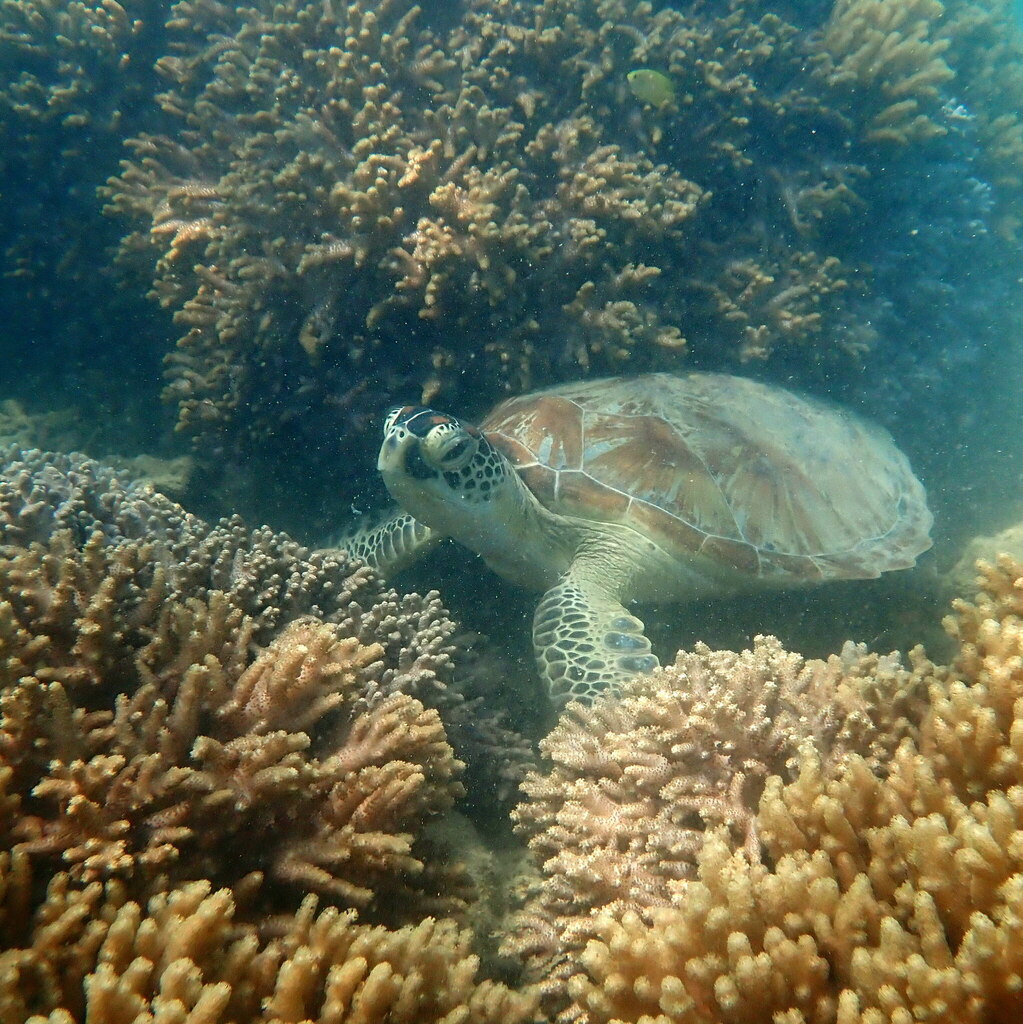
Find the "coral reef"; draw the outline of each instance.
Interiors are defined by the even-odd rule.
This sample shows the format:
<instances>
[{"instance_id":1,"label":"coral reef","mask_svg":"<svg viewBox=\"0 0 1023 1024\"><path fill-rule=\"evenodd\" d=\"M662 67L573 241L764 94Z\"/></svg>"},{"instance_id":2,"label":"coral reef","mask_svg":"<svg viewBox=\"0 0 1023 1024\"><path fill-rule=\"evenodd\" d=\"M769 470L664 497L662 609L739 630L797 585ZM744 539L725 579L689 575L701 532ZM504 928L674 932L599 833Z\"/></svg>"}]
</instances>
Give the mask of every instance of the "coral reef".
<instances>
[{"instance_id":1,"label":"coral reef","mask_svg":"<svg viewBox=\"0 0 1023 1024\"><path fill-rule=\"evenodd\" d=\"M119 92L110 93L106 88L133 64L139 63L139 38L161 24L159 4L142 0L129 0L123 5L115 0L81 1L61 6L41 0L4 0L0 44L7 64L20 70L6 82L0 94L0 111L23 119L25 148L42 143L38 136L46 124L57 123L68 129L88 128L94 135L114 132L123 117L121 107L128 96L144 94L145 83L128 75Z\"/></svg>"},{"instance_id":2,"label":"coral reef","mask_svg":"<svg viewBox=\"0 0 1023 1024\"><path fill-rule=\"evenodd\" d=\"M855 750L875 767L886 762L900 739L912 731L926 692L926 662L907 673L894 657L879 658L851 645L828 661L807 661L783 649L775 638L759 637L752 651L714 652L701 644L691 653L680 653L675 665L630 683L619 698L603 698L588 709L575 704L541 745L550 769L528 774L522 788L528 799L515 810L516 830L529 837L529 849L541 872L505 948L526 958L531 972L555 1007L577 958L594 934L594 921L600 911L616 915L670 905L683 880L693 876L707 830L723 825L731 842L758 863L761 851L756 812L767 778L794 778L799 749L809 741L830 763Z\"/></svg>"},{"instance_id":3,"label":"coral reef","mask_svg":"<svg viewBox=\"0 0 1023 1024\"><path fill-rule=\"evenodd\" d=\"M680 347L679 331L655 315L645 296L660 270L634 259L627 249L681 236L701 190L639 153L626 158L593 121L543 117L527 80L494 92L495 55L471 53L469 29L448 41L424 25L426 14L394 1L370 10L355 5L311 17L302 4L247 9L232 28L232 52L207 55L204 40L193 55L165 59L160 66L174 86L162 102L169 111L198 109L211 116L185 135L189 149L167 139L143 137L134 144L138 158L112 187L114 208L143 220L145 230L127 238L124 249L156 252L156 293L188 329L172 361L170 395L179 404L182 427L194 433L222 433L236 415L284 400L295 385L322 396L329 389L357 430L384 393L414 390L427 398L455 379L454 366L472 352L471 377L501 387L527 387L546 363L583 356L608 369L641 345ZM196 35L212 21L221 40L220 13L201 3L179 5L179 19ZM538 323L531 299L542 288L557 288L561 323ZM204 138L207 127L229 120L236 126L223 147ZM547 352L551 333L567 334L561 356ZM609 261L612 241L622 243L623 256ZM257 69L279 68L278 85ZM263 372L254 353L271 356Z\"/></svg>"},{"instance_id":4,"label":"coral reef","mask_svg":"<svg viewBox=\"0 0 1023 1024\"><path fill-rule=\"evenodd\" d=\"M0 955L0 1020L136 1022L159 1017L208 1021L301 1019L303 1006L323 1020L428 1021L528 1019L533 998L475 978L479 964L464 923L476 886L441 827L462 792L463 764L454 756L439 709L460 729L513 755L522 743L462 698L451 682L454 627L435 598L387 592L372 573L336 555L313 555L281 534L246 530L238 519L211 528L150 488L82 457L8 450L0 481L0 887L5 952Z\"/></svg>"},{"instance_id":5,"label":"coral reef","mask_svg":"<svg viewBox=\"0 0 1023 1024\"><path fill-rule=\"evenodd\" d=\"M857 92L867 100L856 110L865 142L906 144L928 140L947 132L941 113L944 86L956 76L943 57L951 42L941 32L940 22L945 12L940 0L914 0L897 4L886 0L837 0L825 25L822 40L825 60L821 72L830 87Z\"/></svg>"},{"instance_id":6,"label":"coral reef","mask_svg":"<svg viewBox=\"0 0 1023 1024\"><path fill-rule=\"evenodd\" d=\"M248 507L313 537L367 504L376 418L392 400L432 398L471 418L508 393L574 377L683 367L746 372L855 403L894 429L947 505L980 488L982 459L1004 458L1002 396L1006 339L1019 338L1023 155L1023 40L1006 0L736 0L716 5L687 0L352 0L340 3L192 0L0 0L0 172L5 368L0 420L18 442L65 447L67 417L34 418L74 401L79 445L107 447L111 436L169 457L171 422L152 403L163 362L167 397L196 461L164 466L198 508ZM847 648L826 661L808 661L763 637L741 654L698 647L621 697L565 712L534 765L529 743L496 710L511 672L453 622L427 576L423 595L390 590L367 568L234 517L207 523L143 483L84 458L0 446L0 1024L241 1024L248 1021L485 1022L1016 1022L1022 1015L1023 566L1006 558L982 567L976 597L954 605L950 666ZM663 77L665 99L647 103L627 83L640 67ZM513 837L503 819L524 776ZM961 563L952 584L960 592L976 573ZM457 808L491 834L483 846Z\"/></svg>"},{"instance_id":7,"label":"coral reef","mask_svg":"<svg viewBox=\"0 0 1023 1024\"><path fill-rule=\"evenodd\" d=\"M954 565L943 574L941 584L948 600L973 592L975 588L978 562L993 565L1000 555L1007 555L1023 563L1023 523L1017 522L991 535L976 535L964 544Z\"/></svg>"},{"instance_id":8,"label":"coral reef","mask_svg":"<svg viewBox=\"0 0 1023 1024\"><path fill-rule=\"evenodd\" d=\"M312 554L282 535L248 530L236 519L211 528L156 492L80 457L30 452L8 464L0 482L0 678L3 715L0 744L7 767L8 839L41 858L64 864L77 880L125 876L142 900L166 878L217 878L225 851L235 850L229 872L257 866L281 888L291 885L386 914L426 906L452 910L465 888L457 864L436 878L416 851L423 824L441 815L463 791L457 779L463 765L454 758L440 716L475 764L474 778L494 791L518 778L527 751L520 739L464 698L453 683L454 627L436 598L388 592L371 572L335 554ZM268 837L259 850L244 841L252 830ZM479 763L496 760L492 781Z\"/></svg>"},{"instance_id":9,"label":"coral reef","mask_svg":"<svg viewBox=\"0 0 1023 1024\"><path fill-rule=\"evenodd\" d=\"M52 877L43 904L30 916L32 874L24 856L4 854L0 866L0 925L4 948L0 956L0 1020L5 1024L143 1024L154 1020L214 1024L255 1024L310 1020L331 1024L448 1024L458 1021L500 1024L532 1021L535 998L490 981L477 981L478 959L471 950L469 933L450 921L429 919L394 930L357 924L354 913L318 907L315 897L308 897L280 934L269 939L235 917L238 904L245 901L245 891L213 890L207 881L196 881L155 894L144 907L128 898L116 882L77 887L63 873Z\"/></svg>"},{"instance_id":10,"label":"coral reef","mask_svg":"<svg viewBox=\"0 0 1023 1024\"><path fill-rule=\"evenodd\" d=\"M359 436L387 397L445 398L473 414L504 393L585 374L672 368L687 360L721 369L762 361L788 379L820 390L826 377L878 399L890 390L887 338L898 339L905 388L934 387L935 369L956 347L932 295L957 261L997 268L1004 253L987 234L992 185L981 174L982 140L972 122L956 114L957 45L935 0L843 0L832 9L796 6L787 19L750 0L723 11L625 4L619 0L473 1L454 9L389 3L312 9L297 0L231 10L199 0L175 7L161 105L182 130L132 139L132 157L109 188L110 209L130 224L121 251L151 268L155 295L183 332L169 360L167 395L204 459L249 450L251 438L273 436L299 453L347 448L348 485L367 471L372 442ZM647 109L629 90L625 75L640 66L668 75L677 101ZM930 182L918 196L921 160Z\"/></svg>"},{"instance_id":11,"label":"coral reef","mask_svg":"<svg viewBox=\"0 0 1023 1024\"><path fill-rule=\"evenodd\" d=\"M904 740L883 772L855 752L828 766L810 746L803 751L796 779L769 778L754 822L765 856L752 859L719 829L709 836L697 858L698 876L678 883L668 906L602 912L592 926L597 935L581 956L582 969L567 985L573 1002L565 1018L592 1022L775 1021L873 1024L882 1020L1011 1021L1021 1012L1019 920L1023 912L1019 750L1023 652L1023 565L1006 558L984 570L982 593L975 603L959 602L948 624L961 649L948 671L920 664L930 682L929 704L915 737Z\"/></svg>"},{"instance_id":12,"label":"coral reef","mask_svg":"<svg viewBox=\"0 0 1023 1024\"><path fill-rule=\"evenodd\" d=\"M249 651L255 625L223 596L171 602L157 572L147 588L139 584L152 566L136 546L123 546L110 558L98 533L76 552L67 533L58 533L48 549L39 545L3 561L0 612L3 653L0 743L5 771L6 845L51 865L62 864L75 882L124 877L141 899L162 888L167 879L211 878L223 883L257 870L282 888L322 892L344 905L370 907L384 916L425 906L450 911L458 906L463 885L455 867L434 898L439 880L425 876L413 842L422 825L446 810L461 792L455 760L436 711L399 692L362 708L359 702L382 667L383 646L367 646L320 621L295 619L252 658ZM255 848L247 838L253 834L265 837Z\"/></svg>"},{"instance_id":13,"label":"coral reef","mask_svg":"<svg viewBox=\"0 0 1023 1024\"><path fill-rule=\"evenodd\" d=\"M151 419L159 372L159 348L125 336L124 325L134 320L158 324L137 289L119 290L112 286L120 277L108 258L117 238L116 226L103 216L96 190L117 168L124 138L157 124L155 59L165 44L162 35L166 7L160 0L85 0L4 0L0 12L0 63L6 70L0 89L0 186L4 199L0 213L0 303L5 311L6 389L22 390L26 373L34 380L45 379L73 397L87 379L91 388L103 389L103 369L121 373L127 361L136 369L135 387L106 399ZM166 325L153 331L158 347L167 337ZM139 391L148 376L148 409ZM100 424L89 423L89 432L96 433Z\"/></svg>"},{"instance_id":14,"label":"coral reef","mask_svg":"<svg viewBox=\"0 0 1023 1024\"><path fill-rule=\"evenodd\" d=\"M79 549L97 532L110 544L97 543L107 558L116 559L121 548L142 550L136 558L150 563L139 589L145 588L157 570L169 601L209 600L214 593L224 595L230 607L245 614L251 623L253 643L266 645L283 625L303 615L314 616L367 645L382 643L384 668L373 689L381 695L401 691L423 700L429 707L441 701L458 702L450 683L456 629L435 593L401 595L385 586L368 568L349 562L342 551L310 551L287 536L265 527L251 531L237 515L211 526L147 485L84 457L10 448L0 451L0 524L3 542L27 549L34 542L49 544L54 533L68 531Z\"/></svg>"},{"instance_id":15,"label":"coral reef","mask_svg":"<svg viewBox=\"0 0 1023 1024\"><path fill-rule=\"evenodd\" d=\"M914 650L908 663L851 644L827 661L806 660L765 637L741 654L699 647L587 708L571 704L542 745L543 767L528 774L514 819L534 866L481 903L453 839L463 826L448 817L466 776L453 748L460 715L483 707L460 696L451 623L433 600L387 592L370 571L230 520L212 528L154 491L81 457L6 451L0 498L0 1023L33 1024L278 1021L687 1022L878 1024L883 1020L1012 1021L1018 1018L1023 863L1019 806L1023 693L1023 565L1007 557L981 567L975 599L957 601L946 625L958 651L946 669ZM500 925L505 951L526 967L518 989L478 978L492 917L517 890L520 908ZM513 753L519 742L491 722L481 733Z\"/></svg>"}]
</instances>

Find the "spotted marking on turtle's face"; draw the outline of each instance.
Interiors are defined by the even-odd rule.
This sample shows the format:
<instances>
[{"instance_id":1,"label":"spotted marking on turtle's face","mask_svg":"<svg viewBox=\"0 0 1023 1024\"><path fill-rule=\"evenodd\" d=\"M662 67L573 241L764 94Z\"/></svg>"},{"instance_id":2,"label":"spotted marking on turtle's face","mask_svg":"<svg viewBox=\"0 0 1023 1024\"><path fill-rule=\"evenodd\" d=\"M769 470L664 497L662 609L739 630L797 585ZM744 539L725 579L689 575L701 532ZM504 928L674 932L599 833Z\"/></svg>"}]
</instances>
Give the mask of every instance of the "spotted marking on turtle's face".
<instances>
[{"instance_id":1,"label":"spotted marking on turtle's face","mask_svg":"<svg viewBox=\"0 0 1023 1024\"><path fill-rule=\"evenodd\" d=\"M513 470L504 457L490 443L479 429L446 414L422 406L402 406L390 409L384 421L383 440L378 460L378 467L390 492L408 512L429 522L429 516L415 506L417 498L466 502L478 504L492 501L502 483Z\"/></svg>"}]
</instances>

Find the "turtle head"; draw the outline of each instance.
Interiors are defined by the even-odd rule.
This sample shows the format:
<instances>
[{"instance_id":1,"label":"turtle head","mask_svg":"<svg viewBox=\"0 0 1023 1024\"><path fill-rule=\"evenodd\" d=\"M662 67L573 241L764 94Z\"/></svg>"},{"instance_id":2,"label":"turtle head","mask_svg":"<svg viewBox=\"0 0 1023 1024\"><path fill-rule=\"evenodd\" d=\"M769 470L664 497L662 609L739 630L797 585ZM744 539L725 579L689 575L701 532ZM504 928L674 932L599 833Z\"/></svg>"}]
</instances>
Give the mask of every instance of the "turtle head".
<instances>
[{"instance_id":1,"label":"turtle head","mask_svg":"<svg viewBox=\"0 0 1023 1024\"><path fill-rule=\"evenodd\" d=\"M404 510L426 525L473 547L472 536L479 528L479 516L491 516L494 507L512 487L517 475L511 465L478 428L446 414L422 406L400 406L389 411L384 422L383 441L378 458L378 469L390 494Z\"/></svg>"}]
</instances>

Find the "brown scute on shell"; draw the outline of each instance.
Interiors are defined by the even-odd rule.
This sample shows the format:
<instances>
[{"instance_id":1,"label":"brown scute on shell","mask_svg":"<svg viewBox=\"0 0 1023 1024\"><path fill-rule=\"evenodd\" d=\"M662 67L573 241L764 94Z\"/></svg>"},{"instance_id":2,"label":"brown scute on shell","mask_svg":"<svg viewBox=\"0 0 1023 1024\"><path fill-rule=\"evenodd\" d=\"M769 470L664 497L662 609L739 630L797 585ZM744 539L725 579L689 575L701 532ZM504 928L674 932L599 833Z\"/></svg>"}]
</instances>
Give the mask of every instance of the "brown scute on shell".
<instances>
[{"instance_id":1,"label":"brown scute on shell","mask_svg":"<svg viewBox=\"0 0 1023 1024\"><path fill-rule=\"evenodd\" d=\"M656 539L663 528L665 511L652 503L633 501L630 511L629 523L645 536ZM708 539L708 535L689 523L681 519L673 519L670 523L675 544L683 551L698 551Z\"/></svg>"},{"instance_id":2,"label":"brown scute on shell","mask_svg":"<svg viewBox=\"0 0 1023 1024\"><path fill-rule=\"evenodd\" d=\"M684 376L661 374L575 383L505 401L481 425L491 441L511 459L536 497L554 512L631 526L682 559L696 553L748 575L799 580L874 577L887 570L908 567L929 545L930 517L923 488L885 430L836 409L751 380L717 374L695 373Z\"/></svg>"},{"instance_id":3,"label":"brown scute on shell","mask_svg":"<svg viewBox=\"0 0 1023 1024\"><path fill-rule=\"evenodd\" d=\"M573 401L561 398L549 392L540 392L510 399L497 406L484 421L482 428L492 442L497 441L504 452L518 466L523 467L535 462L556 472L563 470L579 470L582 466L584 454L582 432L583 422L578 405Z\"/></svg>"},{"instance_id":4,"label":"brown scute on shell","mask_svg":"<svg viewBox=\"0 0 1023 1024\"><path fill-rule=\"evenodd\" d=\"M571 514L613 522L628 522L630 517L630 496L621 490L599 486L591 475L581 471L564 471L559 474L550 474L551 479L557 481L556 504L560 510Z\"/></svg>"}]
</instances>

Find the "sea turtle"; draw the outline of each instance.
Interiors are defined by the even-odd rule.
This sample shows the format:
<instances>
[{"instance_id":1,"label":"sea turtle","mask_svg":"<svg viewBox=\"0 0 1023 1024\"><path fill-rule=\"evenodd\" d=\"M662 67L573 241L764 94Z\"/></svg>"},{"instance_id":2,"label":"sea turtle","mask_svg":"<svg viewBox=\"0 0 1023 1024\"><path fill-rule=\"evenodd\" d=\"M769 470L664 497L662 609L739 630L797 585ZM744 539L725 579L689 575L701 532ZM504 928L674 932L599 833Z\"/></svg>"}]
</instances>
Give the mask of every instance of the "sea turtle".
<instances>
[{"instance_id":1,"label":"sea turtle","mask_svg":"<svg viewBox=\"0 0 1023 1024\"><path fill-rule=\"evenodd\" d=\"M423 406L403 405L387 413L377 467L402 512L350 538L349 549L386 573L411 562L442 537L450 537L476 552L500 576L543 593L534 615L533 638L538 667L554 701L591 697L657 665L641 620L625 608L626 602L681 600L840 579L873 578L886 571L910 567L930 545L931 518L924 489L887 432L844 412L776 387L733 376L694 372L680 377L661 373L567 384L503 401L477 427Z\"/></svg>"}]
</instances>

